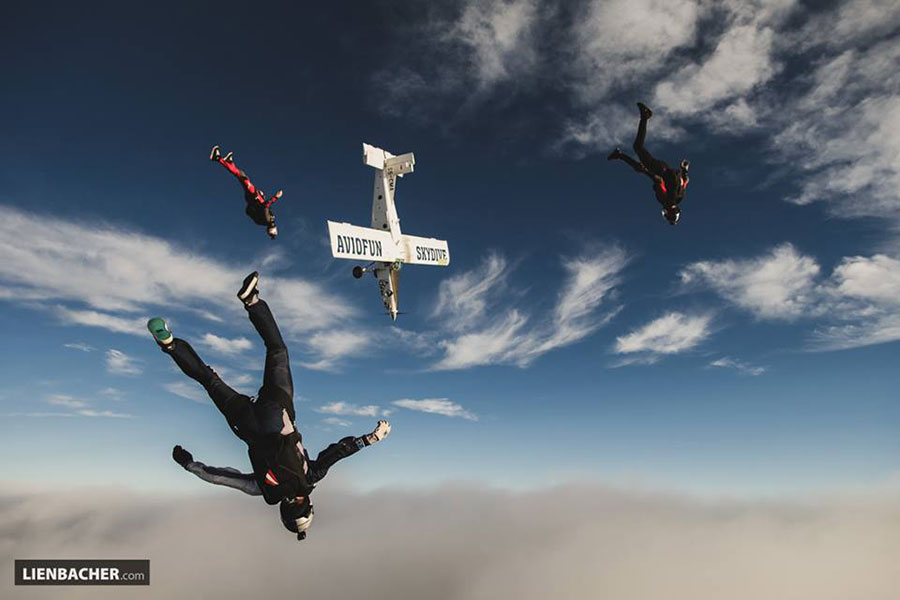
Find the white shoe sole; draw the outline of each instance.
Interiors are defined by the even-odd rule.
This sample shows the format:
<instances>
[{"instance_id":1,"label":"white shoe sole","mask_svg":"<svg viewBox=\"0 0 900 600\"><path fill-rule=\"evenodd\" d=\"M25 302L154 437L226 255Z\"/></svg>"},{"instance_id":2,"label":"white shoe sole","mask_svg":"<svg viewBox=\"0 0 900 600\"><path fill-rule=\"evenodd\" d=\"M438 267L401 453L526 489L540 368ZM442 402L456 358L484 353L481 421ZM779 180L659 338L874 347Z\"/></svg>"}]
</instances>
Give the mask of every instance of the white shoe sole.
<instances>
[{"instance_id":1,"label":"white shoe sole","mask_svg":"<svg viewBox=\"0 0 900 600\"><path fill-rule=\"evenodd\" d=\"M251 296L253 292L256 288L259 280L259 276L258 275L251 280L251 281L247 286L243 287L238 295L239 299L244 302Z\"/></svg>"}]
</instances>

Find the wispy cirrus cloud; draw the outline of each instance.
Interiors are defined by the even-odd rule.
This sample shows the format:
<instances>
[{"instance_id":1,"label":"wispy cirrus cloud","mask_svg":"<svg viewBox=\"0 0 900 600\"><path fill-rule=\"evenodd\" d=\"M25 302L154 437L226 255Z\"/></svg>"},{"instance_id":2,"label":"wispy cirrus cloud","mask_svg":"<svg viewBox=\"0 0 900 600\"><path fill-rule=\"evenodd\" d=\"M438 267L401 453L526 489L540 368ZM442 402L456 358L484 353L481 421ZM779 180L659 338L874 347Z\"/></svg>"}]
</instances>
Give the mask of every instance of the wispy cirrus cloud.
<instances>
[{"instance_id":1,"label":"wispy cirrus cloud","mask_svg":"<svg viewBox=\"0 0 900 600\"><path fill-rule=\"evenodd\" d=\"M644 99L658 109L652 125L654 140L679 139L688 131L732 135L765 132L770 157L797 186L791 200L799 203L826 202L838 217L876 216L887 219L894 230L900 230L900 164L896 161L900 140L900 46L895 42L900 10L891 0L851 0L813 5L795 0L724 0L715 3L696 0L592 0L564 5L549 1L460 0L418 13L415 25L397 30L397 51L389 54L390 65L374 79L384 88L382 109L405 119L411 111L428 112L434 121L445 122L461 115L459 108L513 102L517 90L538 91L543 102L551 106L557 138L548 145L558 152L580 155L603 151L632 136L637 121L634 99Z\"/></svg>"},{"instance_id":2,"label":"wispy cirrus cloud","mask_svg":"<svg viewBox=\"0 0 900 600\"><path fill-rule=\"evenodd\" d=\"M185 399L202 404L211 403L211 401L203 389L197 383L182 381L164 383L163 388L170 393Z\"/></svg>"},{"instance_id":3,"label":"wispy cirrus cloud","mask_svg":"<svg viewBox=\"0 0 900 600\"><path fill-rule=\"evenodd\" d=\"M86 343L78 342L69 343L63 344L63 347L70 349L77 350L88 353L94 351L95 348Z\"/></svg>"},{"instance_id":4,"label":"wispy cirrus cloud","mask_svg":"<svg viewBox=\"0 0 900 600\"><path fill-rule=\"evenodd\" d=\"M44 401L53 406L68 409L68 412L44 412L36 411L24 413L17 413L11 416L42 417L40 416L55 417L78 417L101 418L110 418L129 419L134 417L131 414L109 410L99 410L92 407L92 403L82 399L75 398L69 395L63 394L53 394L46 397Z\"/></svg>"},{"instance_id":5,"label":"wispy cirrus cloud","mask_svg":"<svg viewBox=\"0 0 900 600\"><path fill-rule=\"evenodd\" d=\"M820 267L814 258L801 254L790 244L781 244L762 256L746 259L734 259L699 261L689 265L680 272L681 282L686 285L700 284L708 286L734 304L750 311L760 318L789 320L799 318L809 309L814 292L816 279L820 272Z\"/></svg>"},{"instance_id":6,"label":"wispy cirrus cloud","mask_svg":"<svg viewBox=\"0 0 900 600\"><path fill-rule=\"evenodd\" d=\"M711 327L712 315L688 315L678 312L670 312L640 327L625 335L617 337L614 352L628 357L616 365L618 366L629 364L652 364L658 361L661 356L677 354L692 350L708 338L712 333Z\"/></svg>"},{"instance_id":7,"label":"wispy cirrus cloud","mask_svg":"<svg viewBox=\"0 0 900 600\"><path fill-rule=\"evenodd\" d=\"M884 255L844 257L828 276L822 275L820 266L814 258L800 253L791 244L782 244L757 257L700 261L686 266L680 274L683 284L708 288L736 307L748 311L760 319L776 321L813 322L815 328L809 337L809 348L817 350L838 350L900 340L900 260Z\"/></svg>"},{"instance_id":8,"label":"wispy cirrus cloud","mask_svg":"<svg viewBox=\"0 0 900 600\"><path fill-rule=\"evenodd\" d=\"M452 418L462 418L467 420L478 421L478 416L470 411L464 409L461 405L446 398L438 398L434 399L403 399L394 401L390 404L397 407L419 412L439 415Z\"/></svg>"},{"instance_id":9,"label":"wispy cirrus cloud","mask_svg":"<svg viewBox=\"0 0 900 600\"><path fill-rule=\"evenodd\" d=\"M117 349L110 349L106 351L105 361L107 372L117 375L136 376L144 372L137 359Z\"/></svg>"},{"instance_id":10,"label":"wispy cirrus cloud","mask_svg":"<svg viewBox=\"0 0 900 600\"><path fill-rule=\"evenodd\" d=\"M442 283L436 314L444 313L444 323L435 343L443 350L443 356L431 367L436 370L453 370L493 364L508 364L525 367L547 352L573 344L592 334L616 314L620 306L610 303L621 273L630 258L618 245L562 259L565 278L550 314L540 321L520 307L499 304L496 300L502 290L507 289L510 270L503 256L491 254L475 269L455 276ZM459 296L449 299L445 296L457 292Z\"/></svg>"},{"instance_id":11,"label":"wispy cirrus cloud","mask_svg":"<svg viewBox=\"0 0 900 600\"><path fill-rule=\"evenodd\" d=\"M237 316L243 313L233 293L252 266L228 264L180 246L166 239L138 232L126 226L98 225L33 213L6 205L0 205L0 301L29 299L27 306L54 313L61 324L96 327L117 333L146 336L145 321L150 314L172 311L217 318L213 313L222 312ZM304 345L304 340L319 333L323 336L356 313L342 296L330 292L318 283L298 278L264 276L263 281L265 296L287 336L295 336L314 362L320 359L332 367L342 358L341 350L355 351L357 347L335 344ZM219 352L246 348L251 342L238 336L236 345L224 343L228 338L211 334L202 341ZM41 222L41 228L28 227L35 222ZM316 355L320 348L326 355Z\"/></svg>"},{"instance_id":12,"label":"wispy cirrus cloud","mask_svg":"<svg viewBox=\"0 0 900 600\"><path fill-rule=\"evenodd\" d=\"M423 22L405 32L396 63L376 73L372 82L378 88L379 108L390 115L430 119L436 110L446 111L454 118L479 105L499 88L513 88L528 84L532 70L536 68L538 54L535 48L535 36L540 19L541 3L536 0L462 0L458 2L427 5Z\"/></svg>"},{"instance_id":13,"label":"wispy cirrus cloud","mask_svg":"<svg viewBox=\"0 0 900 600\"><path fill-rule=\"evenodd\" d=\"M383 410L377 405L358 405L351 403L340 401L336 401L321 406L315 409L317 412L341 416L372 417L378 416Z\"/></svg>"},{"instance_id":14,"label":"wispy cirrus cloud","mask_svg":"<svg viewBox=\"0 0 900 600\"><path fill-rule=\"evenodd\" d=\"M230 356L236 355L253 348L253 343L247 338L242 336L234 338L230 338L222 337L212 333L206 333L199 341L200 344L217 353Z\"/></svg>"},{"instance_id":15,"label":"wispy cirrus cloud","mask_svg":"<svg viewBox=\"0 0 900 600\"><path fill-rule=\"evenodd\" d=\"M319 357L316 361L299 363L307 368L315 370L332 371L336 369L340 360L358 356L365 351L372 341L370 334L364 331L338 330L331 330L314 333L307 341L307 346L313 355Z\"/></svg>"},{"instance_id":16,"label":"wispy cirrus cloud","mask_svg":"<svg viewBox=\"0 0 900 600\"><path fill-rule=\"evenodd\" d=\"M766 367L753 365L741 360L735 359L728 357L723 357L709 362L710 367L734 370L743 375L758 376L763 374L769 369Z\"/></svg>"},{"instance_id":17,"label":"wispy cirrus cloud","mask_svg":"<svg viewBox=\"0 0 900 600\"><path fill-rule=\"evenodd\" d=\"M55 394L46 398L47 402L52 405L75 409L80 408L85 408L88 404L84 401L76 399L68 395L59 394Z\"/></svg>"}]
</instances>

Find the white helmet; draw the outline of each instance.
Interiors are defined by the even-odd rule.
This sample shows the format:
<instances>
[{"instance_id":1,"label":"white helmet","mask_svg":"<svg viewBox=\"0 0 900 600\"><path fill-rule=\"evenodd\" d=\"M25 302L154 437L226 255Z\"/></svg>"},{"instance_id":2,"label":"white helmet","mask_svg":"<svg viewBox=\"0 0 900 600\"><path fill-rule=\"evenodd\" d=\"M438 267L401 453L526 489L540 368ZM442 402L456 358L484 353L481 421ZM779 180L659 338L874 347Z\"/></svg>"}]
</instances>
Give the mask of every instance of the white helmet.
<instances>
[{"instance_id":1,"label":"white helmet","mask_svg":"<svg viewBox=\"0 0 900 600\"><path fill-rule=\"evenodd\" d=\"M662 216L672 225L676 225L680 218L680 210L676 208L671 211L664 209L661 212ZM674 218L670 215L674 214Z\"/></svg>"},{"instance_id":2,"label":"white helmet","mask_svg":"<svg viewBox=\"0 0 900 600\"><path fill-rule=\"evenodd\" d=\"M303 540L306 536L306 530L311 526L314 516L314 508L307 497L300 502L290 502L284 499L280 505L280 513L282 522L285 528L292 532L297 534L297 540Z\"/></svg>"}]
</instances>

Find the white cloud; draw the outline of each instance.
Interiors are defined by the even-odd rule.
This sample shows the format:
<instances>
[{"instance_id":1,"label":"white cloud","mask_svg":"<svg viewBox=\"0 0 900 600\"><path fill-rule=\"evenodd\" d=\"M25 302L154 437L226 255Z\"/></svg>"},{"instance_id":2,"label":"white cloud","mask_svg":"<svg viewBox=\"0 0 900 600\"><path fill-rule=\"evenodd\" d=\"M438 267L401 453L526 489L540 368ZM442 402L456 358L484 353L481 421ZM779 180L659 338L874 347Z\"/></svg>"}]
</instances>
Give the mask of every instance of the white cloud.
<instances>
[{"instance_id":1,"label":"white cloud","mask_svg":"<svg viewBox=\"0 0 900 600\"><path fill-rule=\"evenodd\" d=\"M330 371L335 369L339 360L360 355L371 343L370 336L367 332L343 330L329 330L315 333L306 342L311 351L321 358L313 362L301 362L300 364L310 369Z\"/></svg>"},{"instance_id":2,"label":"white cloud","mask_svg":"<svg viewBox=\"0 0 900 600\"><path fill-rule=\"evenodd\" d=\"M53 311L63 324L99 327L118 333L146 336L145 322L152 312L175 310L218 319L209 309L237 316L244 313L233 293L252 266L227 264L161 238L137 232L127 227L89 224L28 212L6 205L0 205L0 300L34 300L29 305ZM283 331L304 341L309 334L332 329L356 313L343 297L329 292L318 283L295 278L267 277L264 273L260 286ZM325 359L335 362L341 357L333 353ZM35 222L41 222L40 228L30 227Z\"/></svg>"},{"instance_id":3,"label":"white cloud","mask_svg":"<svg viewBox=\"0 0 900 600\"><path fill-rule=\"evenodd\" d=\"M85 401L79 400L67 395L59 394L55 394L47 397L46 401L50 404L74 409L87 407L87 403Z\"/></svg>"},{"instance_id":4,"label":"white cloud","mask_svg":"<svg viewBox=\"0 0 900 600\"><path fill-rule=\"evenodd\" d=\"M228 385L236 389L245 386L249 386L258 381L257 377L244 372L239 372L233 369L216 364L210 364L210 366L220 377Z\"/></svg>"},{"instance_id":5,"label":"white cloud","mask_svg":"<svg viewBox=\"0 0 900 600\"><path fill-rule=\"evenodd\" d=\"M682 68L669 79L658 83L653 97L655 104L674 113L693 114L707 110L719 102L744 95L771 78L775 71L771 53L775 33L770 29L747 24L729 30L720 39L714 51L702 65L691 64Z\"/></svg>"},{"instance_id":6,"label":"white cloud","mask_svg":"<svg viewBox=\"0 0 900 600\"><path fill-rule=\"evenodd\" d=\"M133 414L122 413L106 410L99 411L90 409L84 409L77 411L77 415L94 418L133 418Z\"/></svg>"},{"instance_id":7,"label":"white cloud","mask_svg":"<svg viewBox=\"0 0 900 600\"><path fill-rule=\"evenodd\" d=\"M105 359L107 371L112 374L121 375L128 375L130 376L142 374L143 370L138 364L136 359L116 349L109 349L106 353L106 359Z\"/></svg>"},{"instance_id":8,"label":"white cloud","mask_svg":"<svg viewBox=\"0 0 900 600\"><path fill-rule=\"evenodd\" d=\"M84 352L91 352L95 350L95 348L85 343L78 342L76 343L67 343L63 345L66 348L77 350Z\"/></svg>"},{"instance_id":9,"label":"white cloud","mask_svg":"<svg viewBox=\"0 0 900 600\"><path fill-rule=\"evenodd\" d=\"M710 324L712 319L710 315L689 316L678 312L671 312L626 335L618 337L615 346L615 352L621 354L648 353L652 355L666 355L684 352L693 349L711 335Z\"/></svg>"},{"instance_id":10,"label":"white cloud","mask_svg":"<svg viewBox=\"0 0 900 600\"><path fill-rule=\"evenodd\" d=\"M900 260L884 255L875 255L871 257L856 256L844 258L842 262L833 272L832 281L834 292L840 296L890 304L900 305Z\"/></svg>"},{"instance_id":11,"label":"white cloud","mask_svg":"<svg viewBox=\"0 0 900 600\"><path fill-rule=\"evenodd\" d=\"M66 413L48 413L44 412L18 413L13 416L27 416L31 417L50 416L80 416L94 418L133 418L134 415L106 410L96 410L90 407L88 402L62 394L55 394L47 397L46 402L52 405L71 409L72 412Z\"/></svg>"},{"instance_id":12,"label":"white cloud","mask_svg":"<svg viewBox=\"0 0 900 600\"><path fill-rule=\"evenodd\" d=\"M405 118L431 119L438 112L446 111L451 117L440 119L445 123L479 105L498 89L513 89L532 84L532 75L538 68L538 55L535 47L536 27L541 23L538 0L462 0L458 2L427 5L425 22L411 29L401 45L402 51L387 57L388 65L373 76L379 108L387 114Z\"/></svg>"},{"instance_id":13,"label":"white cloud","mask_svg":"<svg viewBox=\"0 0 900 600\"><path fill-rule=\"evenodd\" d=\"M831 202L834 215L842 217L876 216L890 219L896 225L900 220L900 197L896 194L900 181L900 167L896 157L900 151L900 76L893 67L900 59L900 47L894 42L883 42L867 49L851 50L823 59L811 76L811 81L802 94L789 100L798 107L773 139L777 159L790 155L801 173L801 186L793 201L802 204L820 201Z\"/></svg>"},{"instance_id":14,"label":"white cloud","mask_svg":"<svg viewBox=\"0 0 900 600\"><path fill-rule=\"evenodd\" d=\"M767 367L761 366L755 366L740 360L727 357L723 357L710 362L708 366L735 370L742 374L753 376L757 376L761 375L767 371Z\"/></svg>"},{"instance_id":15,"label":"white cloud","mask_svg":"<svg viewBox=\"0 0 900 600\"><path fill-rule=\"evenodd\" d=\"M464 330L484 317L490 304L496 301L505 287L508 270L507 260L497 253L489 253L478 268L446 278L440 283L438 301L431 316L446 320L448 327L458 330Z\"/></svg>"},{"instance_id":16,"label":"white cloud","mask_svg":"<svg viewBox=\"0 0 900 600\"><path fill-rule=\"evenodd\" d=\"M4 416L9 417L17 417L40 418L53 418L62 417L62 418L79 416L74 413L54 412L42 412L39 411L35 412L30 412L24 413L20 412L8 413Z\"/></svg>"},{"instance_id":17,"label":"white cloud","mask_svg":"<svg viewBox=\"0 0 900 600\"><path fill-rule=\"evenodd\" d=\"M478 420L478 416L446 398L438 398L436 399L404 399L393 401L391 405L406 409L421 412L440 415L453 418L461 418L476 421Z\"/></svg>"},{"instance_id":18,"label":"white cloud","mask_svg":"<svg viewBox=\"0 0 900 600\"><path fill-rule=\"evenodd\" d=\"M535 54L531 34L537 15L535 0L468 0L459 19L452 28L449 37L463 46L471 53L470 64L479 87L484 88L509 79L524 69L531 68L535 59Z\"/></svg>"},{"instance_id":19,"label":"white cloud","mask_svg":"<svg viewBox=\"0 0 900 600\"><path fill-rule=\"evenodd\" d=\"M63 325L79 325L102 328L112 332L140 336L147 336L146 321L143 317L123 317L95 310L72 309L58 305L51 308Z\"/></svg>"},{"instance_id":20,"label":"white cloud","mask_svg":"<svg viewBox=\"0 0 900 600\"><path fill-rule=\"evenodd\" d=\"M601 313L601 307L610 297L628 260L626 253L617 246L562 261L567 275L549 319L539 323L532 323L532 318L517 308L489 311L486 299L491 298L498 288L505 286L505 276L498 275L505 270L506 261L500 258L489 257L481 267L455 277L450 286L442 287L442 292L448 292L460 282L478 282L490 280L491 285L478 288L478 292L467 297L465 303L454 304L444 299L439 301L438 307L449 306L446 336L437 342L445 354L432 368L436 370L451 370L491 364L511 364L524 367L548 352L577 342L593 333L616 314L619 308L614 306ZM467 306L472 306L473 318L454 319L455 314L464 312ZM479 278L496 272L494 277Z\"/></svg>"},{"instance_id":21,"label":"white cloud","mask_svg":"<svg viewBox=\"0 0 900 600\"><path fill-rule=\"evenodd\" d=\"M199 384L179 381L180 382L172 382L168 383L163 386L167 391L177 396L196 402L206 404L211 402L208 396Z\"/></svg>"},{"instance_id":22,"label":"white cloud","mask_svg":"<svg viewBox=\"0 0 900 600\"><path fill-rule=\"evenodd\" d=\"M351 425L351 422L337 417L327 417L322 420L323 423L330 425L341 427L347 427Z\"/></svg>"},{"instance_id":23,"label":"white cloud","mask_svg":"<svg viewBox=\"0 0 900 600\"><path fill-rule=\"evenodd\" d=\"M206 333L199 342L216 353L227 355L235 355L248 350L253 347L252 341L244 337L239 337L231 339L223 337L210 333Z\"/></svg>"},{"instance_id":24,"label":"white cloud","mask_svg":"<svg viewBox=\"0 0 900 600\"><path fill-rule=\"evenodd\" d=\"M575 22L571 37L575 57L574 70L576 75L575 96L584 103L593 103L607 97L610 92L659 71L665 66L667 57L677 49L692 44L696 36L699 11L698 3L690 0L592 0L587 2Z\"/></svg>"},{"instance_id":25,"label":"white cloud","mask_svg":"<svg viewBox=\"0 0 900 600\"><path fill-rule=\"evenodd\" d=\"M139 595L147 600L184 597L184 590L203 590L202 597L226 600L246 597L251 589L260 597L296 597L299 586L305 598L364 598L368 600L530 600L599 598L617 600L848 600L896 600L900 533L896 489L853 496L837 494L806 499L709 500L662 492L618 491L594 485L578 485L521 493L456 484L442 488L406 491L388 488L364 495L344 491L327 482L315 491L322 509L303 548L281 528L276 515L237 493L176 496L58 488L39 493L10 487L0 500L0 528L5 536L0 558L5 565L22 556L150 556L158 576ZM14 590L12 568L0 572L2 589ZM66 597L89 598L97 592L72 586ZM550 518L535 518L547 506L557 507ZM477 531L479 546L473 549L472 537ZM216 556L216 561L196 560L202 556Z\"/></svg>"},{"instance_id":26,"label":"white cloud","mask_svg":"<svg viewBox=\"0 0 900 600\"><path fill-rule=\"evenodd\" d=\"M126 394L124 391L114 387L106 387L98 391L99 395L100 394L108 397L115 400L122 400Z\"/></svg>"},{"instance_id":27,"label":"white cloud","mask_svg":"<svg viewBox=\"0 0 900 600\"><path fill-rule=\"evenodd\" d=\"M381 411L377 405L367 405L361 406L341 401L337 401L321 406L316 409L317 412L342 416L374 417L378 416Z\"/></svg>"},{"instance_id":28,"label":"white cloud","mask_svg":"<svg viewBox=\"0 0 900 600\"><path fill-rule=\"evenodd\" d=\"M736 306L751 312L761 319L797 321L801 319L818 321L811 338L813 350L837 350L900 340L900 260L884 255L845 257L827 278L819 277L820 267L812 257L801 255L789 244L783 244L759 257L741 260L703 261L691 264L680 273L684 284L697 284L707 286Z\"/></svg>"},{"instance_id":29,"label":"white cloud","mask_svg":"<svg viewBox=\"0 0 900 600\"><path fill-rule=\"evenodd\" d=\"M814 258L799 254L791 244L783 244L774 248L767 254L757 258L740 260L702 261L693 263L682 270L680 276L683 283L706 285L738 306L752 312L760 318L792 320L802 316L808 310L813 298L815 279L821 270Z\"/></svg>"}]
</instances>

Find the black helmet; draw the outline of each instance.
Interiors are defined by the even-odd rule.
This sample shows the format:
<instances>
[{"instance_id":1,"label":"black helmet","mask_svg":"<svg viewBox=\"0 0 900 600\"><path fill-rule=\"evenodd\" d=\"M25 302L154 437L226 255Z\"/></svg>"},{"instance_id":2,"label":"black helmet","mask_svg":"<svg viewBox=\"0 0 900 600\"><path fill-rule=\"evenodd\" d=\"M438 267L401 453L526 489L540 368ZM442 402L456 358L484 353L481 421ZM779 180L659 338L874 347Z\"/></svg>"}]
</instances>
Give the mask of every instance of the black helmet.
<instances>
[{"instance_id":1,"label":"black helmet","mask_svg":"<svg viewBox=\"0 0 900 600\"><path fill-rule=\"evenodd\" d=\"M314 515L314 509L308 497L304 497L300 502L296 501L282 500L280 504L280 515L284 527L293 533L297 534L297 540L303 540L306 536L306 531L311 525Z\"/></svg>"}]
</instances>

